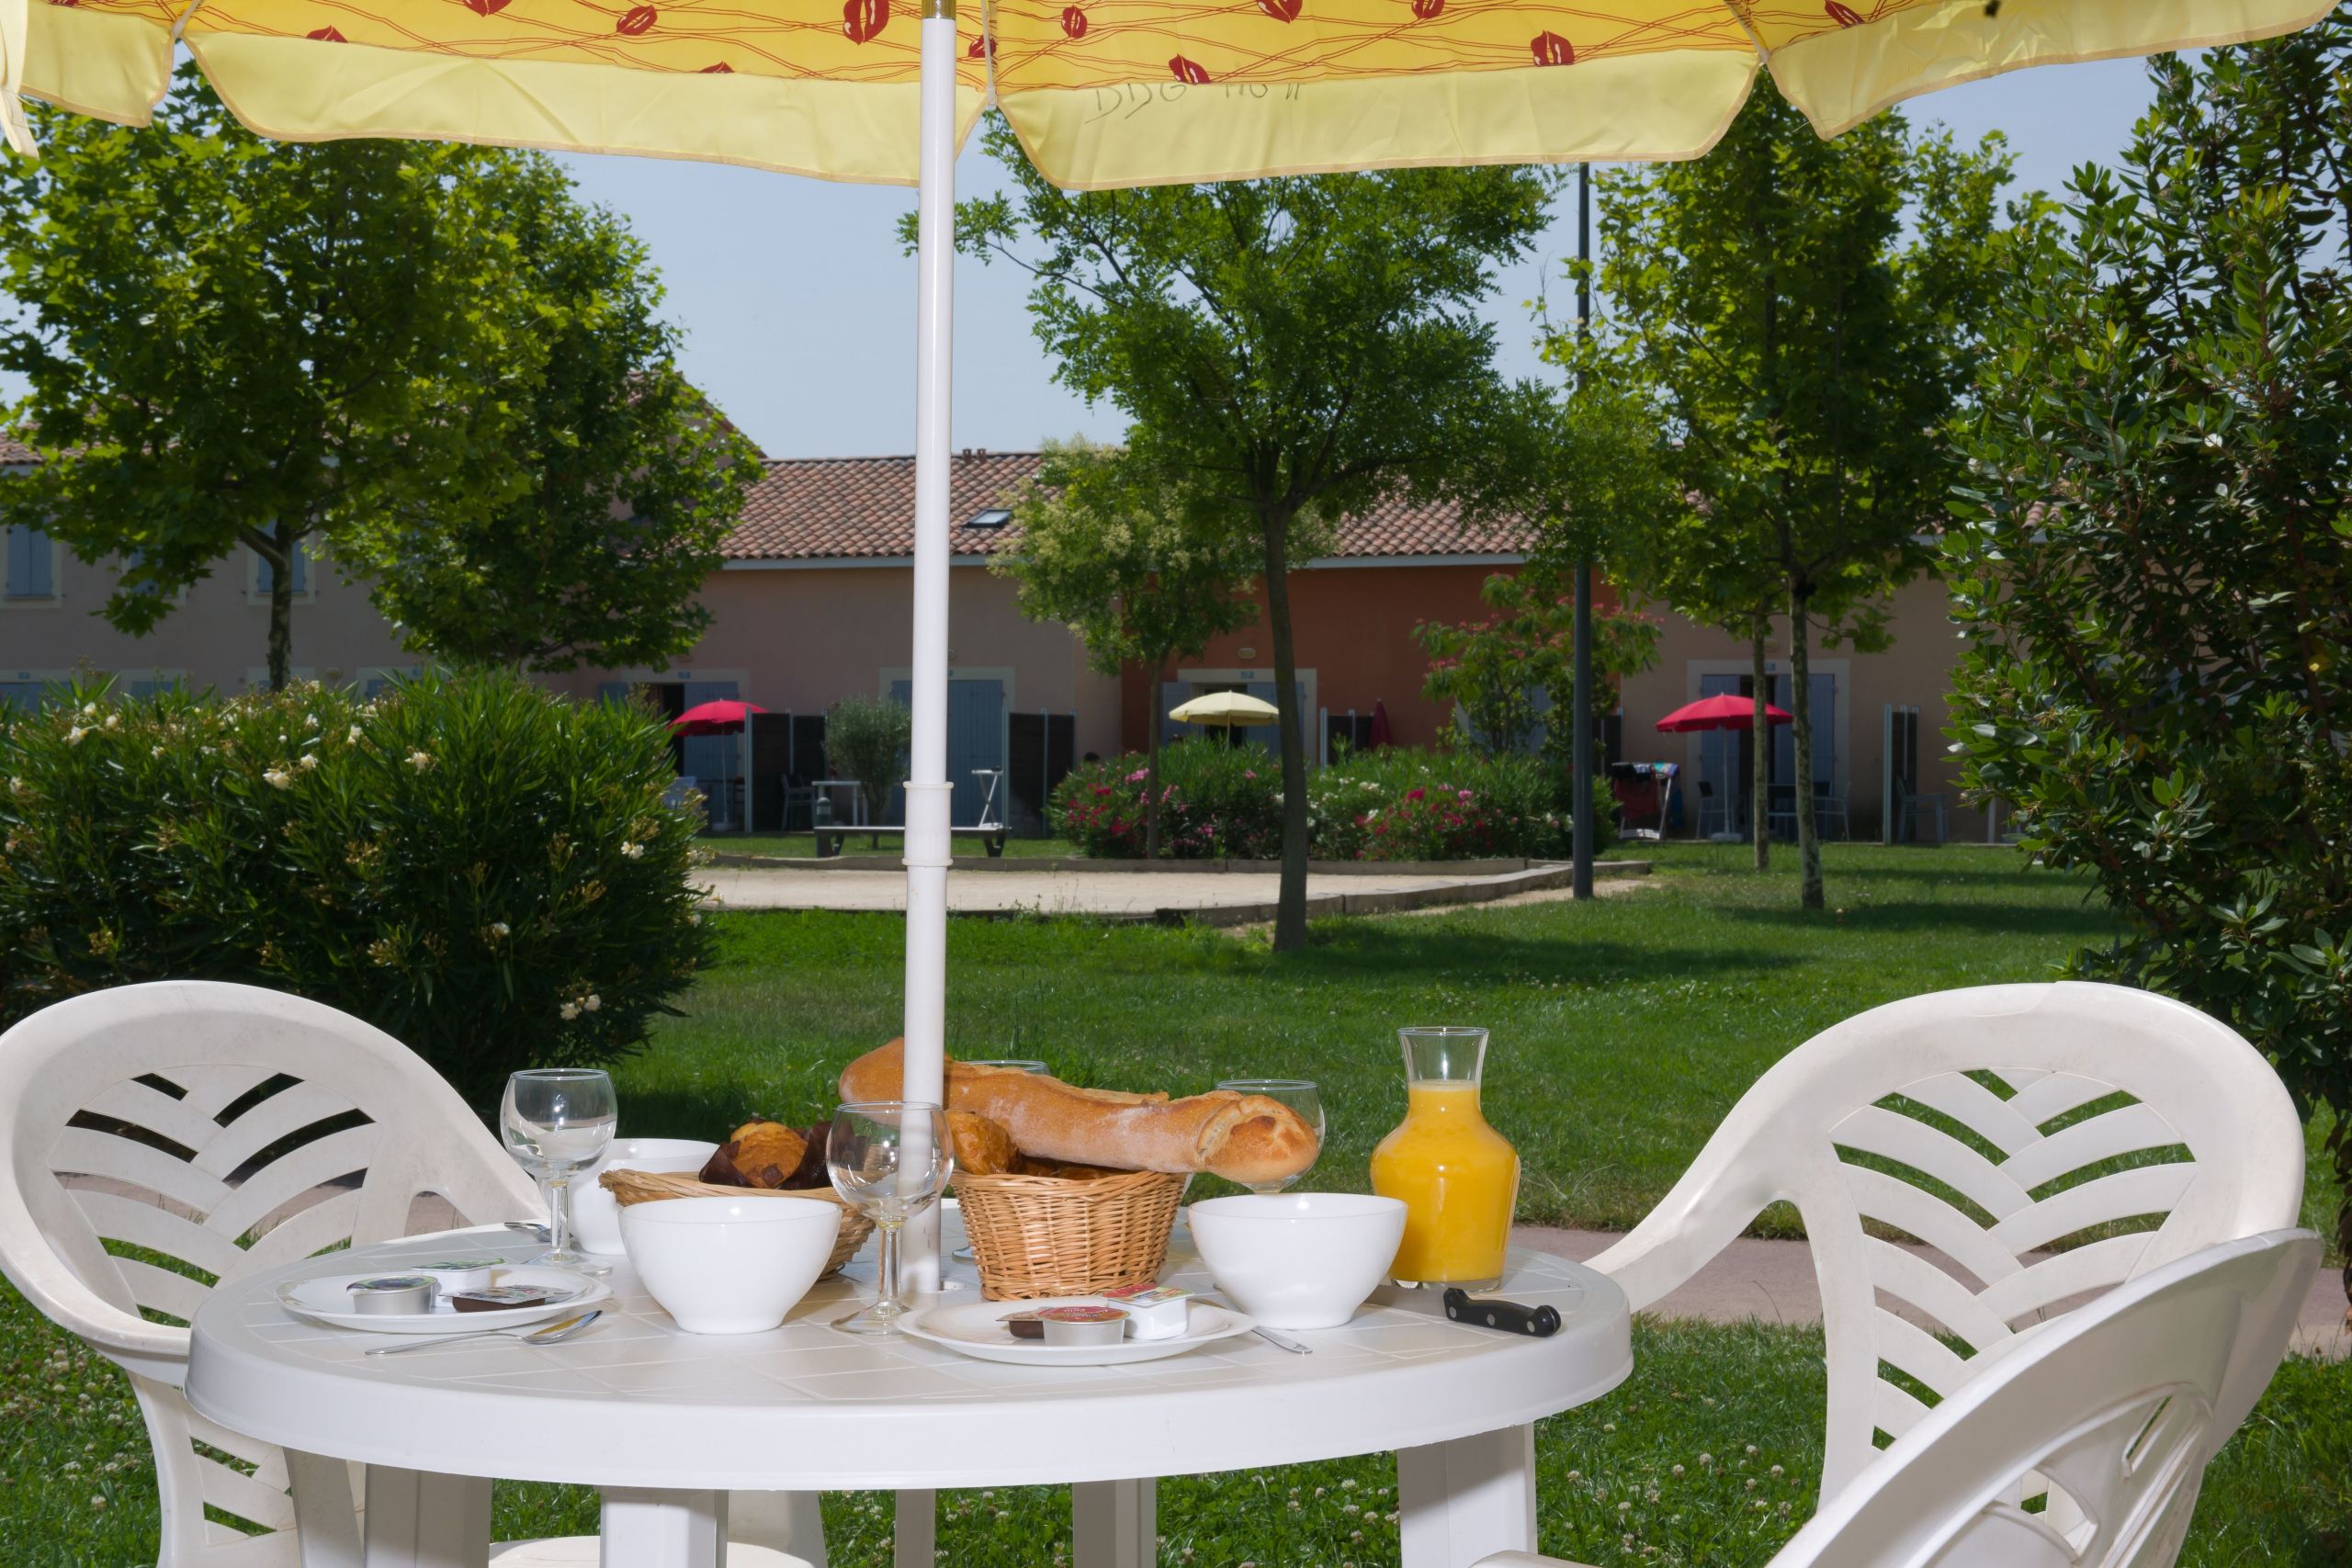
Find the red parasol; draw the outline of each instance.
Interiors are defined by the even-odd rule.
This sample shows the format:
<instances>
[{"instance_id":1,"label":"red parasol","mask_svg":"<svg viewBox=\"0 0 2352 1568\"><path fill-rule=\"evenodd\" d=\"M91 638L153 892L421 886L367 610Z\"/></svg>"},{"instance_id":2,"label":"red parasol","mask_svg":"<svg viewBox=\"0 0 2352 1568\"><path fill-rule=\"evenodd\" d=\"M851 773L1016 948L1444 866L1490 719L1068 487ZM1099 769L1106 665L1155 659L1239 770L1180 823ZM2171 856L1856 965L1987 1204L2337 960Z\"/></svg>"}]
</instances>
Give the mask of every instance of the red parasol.
<instances>
[{"instance_id":1,"label":"red parasol","mask_svg":"<svg viewBox=\"0 0 2352 1568\"><path fill-rule=\"evenodd\" d=\"M727 699L703 703L685 710L670 722L672 730L680 736L699 737L740 733L745 728L750 715L767 713L763 707L744 701Z\"/></svg>"},{"instance_id":2,"label":"red parasol","mask_svg":"<svg viewBox=\"0 0 2352 1568\"><path fill-rule=\"evenodd\" d=\"M1727 729L1746 730L1753 725L1753 697L1725 694L1691 703L1668 714L1655 725L1658 731L1671 733ZM1793 715L1768 703L1765 711L1768 727L1792 723Z\"/></svg>"}]
</instances>

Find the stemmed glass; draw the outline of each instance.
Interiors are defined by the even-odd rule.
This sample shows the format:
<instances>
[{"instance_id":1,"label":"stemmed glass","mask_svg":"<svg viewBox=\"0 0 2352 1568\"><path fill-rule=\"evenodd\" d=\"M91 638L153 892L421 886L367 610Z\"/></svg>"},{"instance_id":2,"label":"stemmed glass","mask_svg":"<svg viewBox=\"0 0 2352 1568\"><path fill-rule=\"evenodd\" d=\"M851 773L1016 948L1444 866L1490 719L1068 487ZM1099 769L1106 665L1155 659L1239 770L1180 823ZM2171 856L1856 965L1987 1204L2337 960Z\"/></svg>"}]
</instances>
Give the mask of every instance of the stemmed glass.
<instances>
[{"instance_id":1,"label":"stemmed glass","mask_svg":"<svg viewBox=\"0 0 2352 1568\"><path fill-rule=\"evenodd\" d=\"M907 1310L899 1293L899 1233L905 1223L938 1200L952 1171L952 1152L944 1113L938 1105L924 1102L875 1101L842 1105L831 1126L825 1156L831 1184L845 1204L874 1218L878 1234L878 1288L874 1304L834 1325L848 1333L894 1337Z\"/></svg>"},{"instance_id":2,"label":"stemmed glass","mask_svg":"<svg viewBox=\"0 0 2352 1568\"><path fill-rule=\"evenodd\" d=\"M551 1247L534 1261L594 1275L610 1272L611 1263L580 1252L572 1245L571 1179L600 1161L613 1138L616 1123L616 1098L608 1074L595 1069L549 1068L517 1071L511 1076L502 1101L501 1122L506 1146L526 1171L539 1181L549 1203Z\"/></svg>"},{"instance_id":3,"label":"stemmed glass","mask_svg":"<svg viewBox=\"0 0 2352 1568\"><path fill-rule=\"evenodd\" d=\"M1217 1089L1269 1098L1290 1107L1306 1122L1316 1135L1318 1158L1327 1126L1317 1084L1304 1079L1254 1079L1239 1078L1221 1081ZM1302 1172L1272 1181L1249 1184L1251 1191L1263 1195L1278 1194L1294 1184L1306 1173Z\"/></svg>"}]
</instances>

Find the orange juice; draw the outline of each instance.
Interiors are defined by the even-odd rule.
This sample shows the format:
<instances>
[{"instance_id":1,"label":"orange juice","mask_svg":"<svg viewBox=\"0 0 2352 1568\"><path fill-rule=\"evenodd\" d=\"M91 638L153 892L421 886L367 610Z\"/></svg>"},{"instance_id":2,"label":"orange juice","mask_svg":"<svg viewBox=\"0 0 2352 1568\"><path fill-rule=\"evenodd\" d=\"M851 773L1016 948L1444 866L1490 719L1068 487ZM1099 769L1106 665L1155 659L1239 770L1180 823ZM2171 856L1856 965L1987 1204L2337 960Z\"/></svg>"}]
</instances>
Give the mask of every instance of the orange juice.
<instances>
[{"instance_id":1,"label":"orange juice","mask_svg":"<svg viewBox=\"0 0 2352 1568\"><path fill-rule=\"evenodd\" d=\"M1407 1118L1377 1145L1370 1162L1374 1193L1401 1200L1408 1205L1406 1229L1391 1273L1401 1282L1484 1288L1498 1282L1502 1274L1521 1168L1515 1149L1482 1117L1477 1081L1410 1081Z\"/></svg>"}]
</instances>

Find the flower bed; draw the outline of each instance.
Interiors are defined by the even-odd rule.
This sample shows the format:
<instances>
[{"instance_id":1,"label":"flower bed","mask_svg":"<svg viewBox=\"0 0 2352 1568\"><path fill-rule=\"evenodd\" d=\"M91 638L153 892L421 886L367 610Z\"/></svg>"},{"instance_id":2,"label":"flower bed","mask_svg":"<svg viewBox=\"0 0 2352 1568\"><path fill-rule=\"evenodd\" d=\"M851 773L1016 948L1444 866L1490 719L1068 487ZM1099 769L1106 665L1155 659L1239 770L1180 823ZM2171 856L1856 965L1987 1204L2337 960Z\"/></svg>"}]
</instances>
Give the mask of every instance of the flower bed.
<instances>
[{"instance_id":1,"label":"flower bed","mask_svg":"<svg viewBox=\"0 0 2352 1568\"><path fill-rule=\"evenodd\" d=\"M1326 860L1430 861L1537 856L1559 852L1566 826L1550 809L1552 781L1536 759L1391 749L1358 754L1309 774L1310 855ZM1162 858L1274 858L1281 851L1279 766L1259 749L1190 739L1167 748L1161 758ZM1074 771L1056 791L1050 813L1055 829L1090 857L1142 858L1146 838L1146 759L1132 753Z\"/></svg>"}]
</instances>

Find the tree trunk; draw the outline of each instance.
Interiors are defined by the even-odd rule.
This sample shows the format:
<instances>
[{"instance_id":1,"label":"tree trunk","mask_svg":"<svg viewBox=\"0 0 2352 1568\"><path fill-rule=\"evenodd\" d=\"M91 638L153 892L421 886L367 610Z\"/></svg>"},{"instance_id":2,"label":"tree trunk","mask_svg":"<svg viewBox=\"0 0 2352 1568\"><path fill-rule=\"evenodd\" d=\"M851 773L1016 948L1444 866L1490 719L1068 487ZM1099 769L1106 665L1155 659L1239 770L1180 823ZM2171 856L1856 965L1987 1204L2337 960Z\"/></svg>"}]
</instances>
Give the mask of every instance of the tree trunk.
<instances>
[{"instance_id":1,"label":"tree trunk","mask_svg":"<svg viewBox=\"0 0 2352 1568\"><path fill-rule=\"evenodd\" d=\"M1270 624L1274 653L1281 755L1283 838L1279 893L1273 943L1276 953L1303 950L1306 933L1306 902L1308 842L1302 715L1298 711L1295 656L1286 581L1287 513L1271 513L1261 515Z\"/></svg>"},{"instance_id":2,"label":"tree trunk","mask_svg":"<svg viewBox=\"0 0 2352 1568\"><path fill-rule=\"evenodd\" d=\"M2337 1121L2331 1135L2334 1170L2337 1179L2340 1197L2335 1218L2337 1247L2347 1261L2339 1277L2347 1299L2346 1325L2352 1328L2352 1108L2337 1106Z\"/></svg>"},{"instance_id":3,"label":"tree trunk","mask_svg":"<svg viewBox=\"0 0 2352 1568\"><path fill-rule=\"evenodd\" d=\"M1164 660L1155 660L1148 672L1149 691L1146 705L1148 724L1147 762L1145 786L1147 818L1147 861L1156 860L1159 856L1161 833L1161 790L1159 770L1160 752L1160 715L1158 705L1162 686L1160 676Z\"/></svg>"},{"instance_id":4,"label":"tree trunk","mask_svg":"<svg viewBox=\"0 0 2352 1568\"><path fill-rule=\"evenodd\" d=\"M1749 818L1755 871L1769 871L1770 852L1768 799L1771 732L1767 715L1770 689L1766 655L1768 617L1759 611L1751 623L1752 694Z\"/></svg>"},{"instance_id":5,"label":"tree trunk","mask_svg":"<svg viewBox=\"0 0 2352 1568\"><path fill-rule=\"evenodd\" d=\"M290 614L294 594L292 565L299 536L289 525L282 520L274 524L269 536L277 558L270 562L271 575L267 658L268 679L271 691L283 691L288 682L290 663Z\"/></svg>"},{"instance_id":6,"label":"tree trunk","mask_svg":"<svg viewBox=\"0 0 2352 1568\"><path fill-rule=\"evenodd\" d=\"M1812 720L1809 679L1809 599L1802 590L1792 585L1790 602L1795 810L1801 866L1801 907L1809 909L1823 909L1825 903L1813 786Z\"/></svg>"}]
</instances>

